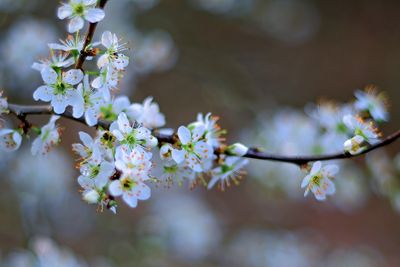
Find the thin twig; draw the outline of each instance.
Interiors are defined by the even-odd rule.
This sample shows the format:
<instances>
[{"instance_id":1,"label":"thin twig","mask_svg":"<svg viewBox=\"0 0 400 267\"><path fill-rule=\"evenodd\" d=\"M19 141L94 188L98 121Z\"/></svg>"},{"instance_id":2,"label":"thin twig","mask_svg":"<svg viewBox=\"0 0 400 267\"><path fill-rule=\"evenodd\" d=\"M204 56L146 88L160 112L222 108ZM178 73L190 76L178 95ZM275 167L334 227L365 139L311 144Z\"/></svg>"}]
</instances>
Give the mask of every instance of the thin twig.
<instances>
[{"instance_id":1,"label":"thin twig","mask_svg":"<svg viewBox=\"0 0 400 267\"><path fill-rule=\"evenodd\" d=\"M400 138L400 129L384 139L361 152L354 155L342 152L341 153L309 156L286 156L263 152L256 148L250 148L247 153L243 157L255 159L274 161L290 163L301 165L315 161L322 161L338 159L346 159L360 156L361 155L366 154L381 147L387 146ZM41 115L45 114L49 115L54 114L51 105L27 105L9 104L8 107L11 113L15 115L19 118L24 118L28 115ZM170 135L161 134L154 130L153 135L157 138L160 143L174 143L174 134ZM69 110L60 115L60 116L85 124L87 124L83 118L74 118ZM103 120L99 120L98 125L105 129L109 128L110 124L109 122Z\"/></svg>"},{"instance_id":2,"label":"thin twig","mask_svg":"<svg viewBox=\"0 0 400 267\"><path fill-rule=\"evenodd\" d=\"M86 50L89 44L92 42L94 34L96 30L98 22L95 23L90 23L89 26L88 30L86 34L83 47L79 57L75 65L75 69L82 69L84 63L86 59L89 54L87 50ZM101 0L98 5L98 8L104 9L105 6L108 0Z\"/></svg>"}]
</instances>

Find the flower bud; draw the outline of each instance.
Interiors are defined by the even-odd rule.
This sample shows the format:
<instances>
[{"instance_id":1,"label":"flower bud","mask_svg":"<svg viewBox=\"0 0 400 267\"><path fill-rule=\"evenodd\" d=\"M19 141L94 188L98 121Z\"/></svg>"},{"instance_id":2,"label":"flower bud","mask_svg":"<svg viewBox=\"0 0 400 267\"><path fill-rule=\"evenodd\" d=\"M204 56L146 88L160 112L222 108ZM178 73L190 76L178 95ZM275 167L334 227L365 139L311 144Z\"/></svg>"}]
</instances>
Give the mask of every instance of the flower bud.
<instances>
[{"instance_id":1,"label":"flower bud","mask_svg":"<svg viewBox=\"0 0 400 267\"><path fill-rule=\"evenodd\" d=\"M357 135L349 139L344 142L344 149L347 153L348 152L353 155L357 154L364 150L365 148L364 143L365 145L365 140L362 136L358 135Z\"/></svg>"},{"instance_id":2,"label":"flower bud","mask_svg":"<svg viewBox=\"0 0 400 267\"><path fill-rule=\"evenodd\" d=\"M235 143L227 148L227 152L231 155L236 156L244 156L248 151L248 147L240 143Z\"/></svg>"},{"instance_id":3,"label":"flower bud","mask_svg":"<svg viewBox=\"0 0 400 267\"><path fill-rule=\"evenodd\" d=\"M152 136L146 141L148 147L153 148L157 146L158 144L158 139L156 137Z\"/></svg>"},{"instance_id":4,"label":"flower bud","mask_svg":"<svg viewBox=\"0 0 400 267\"><path fill-rule=\"evenodd\" d=\"M86 202L90 204L94 204L98 203L98 201L100 197L99 193L95 190L92 190L88 191L83 194L83 198Z\"/></svg>"}]
</instances>

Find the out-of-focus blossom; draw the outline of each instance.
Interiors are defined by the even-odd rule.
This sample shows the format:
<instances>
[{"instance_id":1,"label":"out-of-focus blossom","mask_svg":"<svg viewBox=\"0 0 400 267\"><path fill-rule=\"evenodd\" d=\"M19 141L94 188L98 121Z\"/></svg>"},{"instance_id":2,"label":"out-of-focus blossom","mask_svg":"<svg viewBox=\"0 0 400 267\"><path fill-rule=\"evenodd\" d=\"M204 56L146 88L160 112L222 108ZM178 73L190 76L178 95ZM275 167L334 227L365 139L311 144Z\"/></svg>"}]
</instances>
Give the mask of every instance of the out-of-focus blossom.
<instances>
[{"instance_id":1,"label":"out-of-focus blossom","mask_svg":"<svg viewBox=\"0 0 400 267\"><path fill-rule=\"evenodd\" d=\"M286 43L294 45L304 43L313 38L318 31L320 26L320 14L313 2L307 1L286 0L282 1L269 1L261 8L257 9L257 15L254 16L255 21L261 25L261 26L270 37L274 38Z\"/></svg>"},{"instance_id":2,"label":"out-of-focus blossom","mask_svg":"<svg viewBox=\"0 0 400 267\"><path fill-rule=\"evenodd\" d=\"M28 18L20 20L12 25L0 43L0 66L4 76L6 78L3 82L11 88L15 88L20 85L20 89L29 92L34 89L26 84L33 84L28 81L36 81L35 76L30 67L35 60L48 54L46 44L56 38L56 29L49 22ZM0 6L3 2L1 0Z\"/></svg>"},{"instance_id":3,"label":"out-of-focus blossom","mask_svg":"<svg viewBox=\"0 0 400 267\"><path fill-rule=\"evenodd\" d=\"M174 257L180 259L190 262L196 261L200 261L214 252L222 238L222 234L216 216L208 206L199 198L194 194L187 195L177 192L159 195L162 192L158 192L157 196L155 196L152 203L150 216L144 222L144 227L157 237L162 237L162 242L166 249L173 252Z\"/></svg>"},{"instance_id":4,"label":"out-of-focus blossom","mask_svg":"<svg viewBox=\"0 0 400 267\"><path fill-rule=\"evenodd\" d=\"M59 116L52 116L50 119L49 123L42 127L40 130L39 136L32 142L31 153L34 155L39 155L37 154L43 155L47 154L53 146L57 145L60 141L60 130L56 125L56 121L61 117Z\"/></svg>"},{"instance_id":5,"label":"out-of-focus blossom","mask_svg":"<svg viewBox=\"0 0 400 267\"><path fill-rule=\"evenodd\" d=\"M321 246L317 243L304 237L300 234L290 232L276 231L268 231L245 229L236 234L231 241L223 255L225 262L237 266L247 266L251 267L266 266L270 267L289 266L304 267L317 266L323 251Z\"/></svg>"},{"instance_id":6,"label":"out-of-focus blossom","mask_svg":"<svg viewBox=\"0 0 400 267\"><path fill-rule=\"evenodd\" d=\"M20 133L16 130L10 129L0 129L0 149L7 152L11 152L17 150L20 146L22 141L22 137Z\"/></svg>"},{"instance_id":7,"label":"out-of-focus blossom","mask_svg":"<svg viewBox=\"0 0 400 267\"><path fill-rule=\"evenodd\" d=\"M355 92L356 100L354 104L355 108L360 111L367 111L374 120L379 122L382 121L389 121L389 115L387 111L387 106L386 101L387 101L383 93L378 93L376 89L372 86L368 86L365 91L358 90Z\"/></svg>"}]
</instances>

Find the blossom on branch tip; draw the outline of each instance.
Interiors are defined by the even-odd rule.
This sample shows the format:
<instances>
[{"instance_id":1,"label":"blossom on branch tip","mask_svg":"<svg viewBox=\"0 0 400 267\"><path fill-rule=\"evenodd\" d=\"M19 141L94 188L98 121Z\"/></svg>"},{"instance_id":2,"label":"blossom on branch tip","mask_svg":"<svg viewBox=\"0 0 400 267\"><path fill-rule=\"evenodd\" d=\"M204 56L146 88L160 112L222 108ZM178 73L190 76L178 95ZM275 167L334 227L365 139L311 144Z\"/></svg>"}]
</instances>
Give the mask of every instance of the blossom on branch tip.
<instances>
[{"instance_id":1,"label":"blossom on branch tip","mask_svg":"<svg viewBox=\"0 0 400 267\"><path fill-rule=\"evenodd\" d=\"M84 19L91 23L95 23L100 21L106 16L103 10L95 7L97 0L71 0L67 3L62 3L62 6L58 8L57 14L59 19L63 19L67 18L71 19L68 25L68 32L72 33L76 32L82 29L84 25Z\"/></svg>"},{"instance_id":2,"label":"blossom on branch tip","mask_svg":"<svg viewBox=\"0 0 400 267\"><path fill-rule=\"evenodd\" d=\"M22 137L20 133L18 131L11 129L0 129L0 149L4 151L9 152L16 151L20 146L22 141Z\"/></svg>"},{"instance_id":3,"label":"blossom on branch tip","mask_svg":"<svg viewBox=\"0 0 400 267\"><path fill-rule=\"evenodd\" d=\"M234 144L229 146L226 150L226 151L229 155L238 156L240 157L246 155L249 149L244 145L240 143L236 143Z\"/></svg>"},{"instance_id":4,"label":"blossom on branch tip","mask_svg":"<svg viewBox=\"0 0 400 267\"><path fill-rule=\"evenodd\" d=\"M306 197L309 191L314 193L316 199L320 201L325 200L327 195L331 195L335 193L335 185L332 180L339 170L339 167L336 165L331 164L331 165L322 166L321 161L317 161L312 164L311 169L308 175L304 177L304 178L301 184L301 188L306 188L304 195Z\"/></svg>"},{"instance_id":5,"label":"blossom on branch tip","mask_svg":"<svg viewBox=\"0 0 400 267\"><path fill-rule=\"evenodd\" d=\"M59 144L60 140L60 130L56 125L56 121L61 117L59 116L52 115L48 123L40 129L40 133L38 137L32 142L31 153L34 155L39 155L37 154L43 155L47 154L51 149L55 145Z\"/></svg>"},{"instance_id":6,"label":"blossom on branch tip","mask_svg":"<svg viewBox=\"0 0 400 267\"><path fill-rule=\"evenodd\" d=\"M47 68L42 69L41 74L44 81L45 85L41 86L34 91L33 97L36 101L41 100L46 102L50 102L56 114L60 114L64 113L67 106L73 106L74 108L79 105L79 100L80 98L77 90L73 86L77 85L83 78L83 74L81 70L77 69L72 69L66 72L58 74L55 70L49 67L45 67Z\"/></svg>"}]
</instances>

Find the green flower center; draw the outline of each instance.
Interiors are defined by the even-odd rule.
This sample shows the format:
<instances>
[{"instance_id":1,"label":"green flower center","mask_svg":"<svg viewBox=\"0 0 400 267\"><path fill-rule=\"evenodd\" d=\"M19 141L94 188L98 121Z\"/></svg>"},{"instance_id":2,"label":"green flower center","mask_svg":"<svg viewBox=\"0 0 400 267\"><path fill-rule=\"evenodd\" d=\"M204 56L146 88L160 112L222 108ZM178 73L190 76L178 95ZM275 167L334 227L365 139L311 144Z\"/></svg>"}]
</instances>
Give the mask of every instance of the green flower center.
<instances>
[{"instance_id":1,"label":"green flower center","mask_svg":"<svg viewBox=\"0 0 400 267\"><path fill-rule=\"evenodd\" d=\"M82 3L80 3L75 5L74 4L73 9L74 13L79 16L83 16L84 15L85 7Z\"/></svg>"},{"instance_id":2,"label":"green flower center","mask_svg":"<svg viewBox=\"0 0 400 267\"><path fill-rule=\"evenodd\" d=\"M322 180L322 175L319 173L315 175L311 178L311 183L315 185L320 186L321 178Z\"/></svg>"},{"instance_id":3,"label":"green flower center","mask_svg":"<svg viewBox=\"0 0 400 267\"><path fill-rule=\"evenodd\" d=\"M59 94L64 95L66 92L68 88L68 86L64 83L61 81L56 84L55 83L54 89L55 89L54 93L57 94Z\"/></svg>"},{"instance_id":4,"label":"green flower center","mask_svg":"<svg viewBox=\"0 0 400 267\"><path fill-rule=\"evenodd\" d=\"M128 178L126 178L121 181L123 189L126 190L130 190L136 186L138 184L132 180Z\"/></svg>"}]
</instances>

